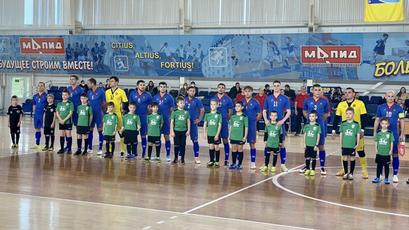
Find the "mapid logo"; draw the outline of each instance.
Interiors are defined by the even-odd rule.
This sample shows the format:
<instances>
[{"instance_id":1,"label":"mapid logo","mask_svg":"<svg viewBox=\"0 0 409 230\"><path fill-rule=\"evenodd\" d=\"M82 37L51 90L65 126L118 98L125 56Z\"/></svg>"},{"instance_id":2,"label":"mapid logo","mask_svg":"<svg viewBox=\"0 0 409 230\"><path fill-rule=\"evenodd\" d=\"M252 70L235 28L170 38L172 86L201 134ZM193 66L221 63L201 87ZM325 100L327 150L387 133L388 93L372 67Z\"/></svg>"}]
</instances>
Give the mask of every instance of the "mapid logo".
<instances>
[{"instance_id":1,"label":"mapid logo","mask_svg":"<svg viewBox=\"0 0 409 230\"><path fill-rule=\"evenodd\" d=\"M20 39L20 52L23 54L65 54L64 45L64 38L56 37L48 37L44 38L36 37L23 37L21 38Z\"/></svg>"}]
</instances>

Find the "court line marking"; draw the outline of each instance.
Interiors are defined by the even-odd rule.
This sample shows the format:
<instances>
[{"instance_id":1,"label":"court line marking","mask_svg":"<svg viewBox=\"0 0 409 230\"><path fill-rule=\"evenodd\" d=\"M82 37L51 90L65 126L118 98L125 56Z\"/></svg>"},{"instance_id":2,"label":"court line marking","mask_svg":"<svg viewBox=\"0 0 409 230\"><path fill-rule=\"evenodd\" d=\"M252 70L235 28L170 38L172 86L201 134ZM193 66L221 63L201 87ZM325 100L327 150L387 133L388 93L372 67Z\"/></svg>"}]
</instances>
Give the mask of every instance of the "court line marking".
<instances>
[{"instance_id":1,"label":"court line marking","mask_svg":"<svg viewBox=\"0 0 409 230\"><path fill-rule=\"evenodd\" d=\"M4 192L0 192L0 195L6 195L13 196L19 198L24 197L38 199L42 200L61 201L69 203L69 202L76 203L94 205L98 205L110 207L121 208L125 208L155 212L160 212L172 214L174 215L168 218L173 219L179 218L180 215L185 216L190 216L203 217L212 219L219 219L233 221L245 222L248 223L261 224L273 227L285 227L295 229L306 229L310 230L309 228L305 228L288 225L283 225L265 222L261 222L249 220L220 217L208 215L190 213L186 214L182 212L173 211L156 209L140 207L124 205L120 205L114 204L104 203L88 201L76 200L64 198L50 197L34 195L15 193ZM153 227L152 226L147 226L143 228L149 229Z\"/></svg>"},{"instance_id":2,"label":"court line marking","mask_svg":"<svg viewBox=\"0 0 409 230\"><path fill-rule=\"evenodd\" d=\"M294 173L296 171L290 171L288 172L279 174L274 176L272 180L272 183L276 186L284 191L303 198L327 204L341 207L346 208L353 209L361 211L374 213L379 214L389 215L401 217L409 218L409 215L405 214L382 211L381 211L374 209L363 208L339 203L325 200L317 198L296 192L285 187L278 182L278 179L281 177L291 173ZM334 167L326 167L329 168L336 168Z\"/></svg>"}]
</instances>

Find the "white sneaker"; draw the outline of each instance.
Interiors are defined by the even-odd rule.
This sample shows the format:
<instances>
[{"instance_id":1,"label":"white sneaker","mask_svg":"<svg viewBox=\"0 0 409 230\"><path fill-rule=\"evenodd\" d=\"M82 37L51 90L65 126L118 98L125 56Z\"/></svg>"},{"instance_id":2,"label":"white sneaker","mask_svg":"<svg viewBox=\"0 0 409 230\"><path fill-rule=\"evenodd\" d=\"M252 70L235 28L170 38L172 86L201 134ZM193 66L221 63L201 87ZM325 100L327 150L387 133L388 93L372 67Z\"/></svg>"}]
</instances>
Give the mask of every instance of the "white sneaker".
<instances>
[{"instance_id":1,"label":"white sneaker","mask_svg":"<svg viewBox=\"0 0 409 230\"><path fill-rule=\"evenodd\" d=\"M99 156L103 154L103 152L104 151L100 150L97 152L97 156L98 154Z\"/></svg>"},{"instance_id":2,"label":"white sneaker","mask_svg":"<svg viewBox=\"0 0 409 230\"><path fill-rule=\"evenodd\" d=\"M395 175L393 177L393 183L398 183L399 181L398 177L399 176Z\"/></svg>"},{"instance_id":3,"label":"white sneaker","mask_svg":"<svg viewBox=\"0 0 409 230\"><path fill-rule=\"evenodd\" d=\"M286 164L282 164L280 168L281 170L281 172L288 172L288 168L284 165Z\"/></svg>"},{"instance_id":4,"label":"white sneaker","mask_svg":"<svg viewBox=\"0 0 409 230\"><path fill-rule=\"evenodd\" d=\"M353 180L354 179L352 174L348 174L348 180Z\"/></svg>"},{"instance_id":5,"label":"white sneaker","mask_svg":"<svg viewBox=\"0 0 409 230\"><path fill-rule=\"evenodd\" d=\"M170 156L167 156L166 159L167 162L170 162L171 160Z\"/></svg>"},{"instance_id":6,"label":"white sneaker","mask_svg":"<svg viewBox=\"0 0 409 230\"><path fill-rule=\"evenodd\" d=\"M94 152L93 151L92 149L88 149L87 152L88 153L90 154ZM101 153L102 155L102 150Z\"/></svg>"},{"instance_id":7,"label":"white sneaker","mask_svg":"<svg viewBox=\"0 0 409 230\"><path fill-rule=\"evenodd\" d=\"M303 168L299 169L299 173L305 173L306 169L305 165Z\"/></svg>"},{"instance_id":8,"label":"white sneaker","mask_svg":"<svg viewBox=\"0 0 409 230\"><path fill-rule=\"evenodd\" d=\"M327 173L325 169L326 168L321 168L321 175L327 175Z\"/></svg>"},{"instance_id":9,"label":"white sneaker","mask_svg":"<svg viewBox=\"0 0 409 230\"><path fill-rule=\"evenodd\" d=\"M343 179L344 180L348 180L349 174L344 174Z\"/></svg>"},{"instance_id":10,"label":"white sneaker","mask_svg":"<svg viewBox=\"0 0 409 230\"><path fill-rule=\"evenodd\" d=\"M200 160L197 158L195 158L195 164L201 164Z\"/></svg>"},{"instance_id":11,"label":"white sneaker","mask_svg":"<svg viewBox=\"0 0 409 230\"><path fill-rule=\"evenodd\" d=\"M251 162L250 167L250 169L254 169L252 170L256 169L256 163L255 162Z\"/></svg>"}]
</instances>

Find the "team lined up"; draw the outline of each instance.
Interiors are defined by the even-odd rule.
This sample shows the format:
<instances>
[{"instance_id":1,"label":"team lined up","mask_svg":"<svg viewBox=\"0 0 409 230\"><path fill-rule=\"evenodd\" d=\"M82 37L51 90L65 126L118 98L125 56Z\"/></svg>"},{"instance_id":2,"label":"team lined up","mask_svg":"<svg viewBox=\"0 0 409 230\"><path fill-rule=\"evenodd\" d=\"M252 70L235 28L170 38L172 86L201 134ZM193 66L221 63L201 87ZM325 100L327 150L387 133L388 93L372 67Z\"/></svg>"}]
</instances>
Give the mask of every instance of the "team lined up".
<instances>
[{"instance_id":1,"label":"team lined up","mask_svg":"<svg viewBox=\"0 0 409 230\"><path fill-rule=\"evenodd\" d=\"M199 164L198 124L203 120L205 133L208 139L210 160L208 166L219 167L220 155L219 143L223 142L225 156L224 165L229 166L230 146L232 150L232 162L228 168L241 170L243 159L243 145L247 142L250 146L251 169L256 169L256 149L257 121L263 117L265 124L265 164L260 170L267 173L271 154L273 154L271 171L275 173L275 168L279 155L281 160L281 171L286 171L285 123L291 115L289 98L281 93L281 82L273 81L273 93L265 99L262 112L259 102L252 97L253 88L249 86L244 87L244 98L234 104L232 100L225 92L226 86L221 82L217 87L217 94L210 99L210 112L205 115L201 101L195 97L195 87L188 87L188 96L176 98L176 110L173 97L167 93L167 84L163 82L159 83L159 93L152 97L145 89L145 82L141 80L137 82L137 90L130 93L128 101L125 91L118 87L119 79L114 76L109 79L110 89L105 91L97 87L95 79L88 79L89 90L87 94L78 85L78 77L73 74L70 78L70 85L62 94L62 101L55 106L52 95L46 95L44 83L39 82L37 94L33 97L35 107L34 120L36 148L40 149L41 128L43 128L46 139L43 151L53 150L55 126L59 124L61 149L57 152L71 154L72 144L71 132L73 124L76 125L78 151L74 154L86 154L92 152L93 128L97 128L99 136L98 154L102 155L103 141L106 142L105 158L112 158L115 148L115 135L118 130L121 146L121 156L127 155L128 160L137 157L138 134L141 136L142 150L142 158L149 160L160 160L161 134L165 140L166 160L170 162L170 137L174 137L174 163L184 163L186 140L187 135L192 140L195 163ZM342 159L342 169L337 175L342 176L346 179L353 179L356 152L360 158L363 179L368 177L364 147L361 118L366 112L363 102L355 98L354 89L348 88L346 92L346 100L338 105L336 115L342 117L341 131ZM326 153L324 148L327 129L327 120L330 108L328 101L323 95L320 85L316 84L312 88L312 97L305 100L303 112L308 121L304 128L306 167L301 171L307 175L315 175L315 167L317 155L320 161L320 173L326 175L325 166ZM379 106L375 123L375 130L377 130L381 118L387 118L381 122L387 122L394 141L390 146L390 151L393 156L394 182L398 182L399 157L397 153L397 143L405 138L399 129L403 130L402 116L403 112L399 105L394 103L394 93L389 91L386 95L387 103ZM9 111L13 148L18 144L18 136L21 119L11 118L17 105L17 98L13 98ZM376 158L385 168L389 162L385 158ZM377 147L385 145L385 137L377 139ZM156 157L152 158L152 152L154 145L156 149ZM351 167L348 171L348 161ZM375 137L380 133L374 132ZM82 150L83 140L85 145Z\"/></svg>"}]
</instances>

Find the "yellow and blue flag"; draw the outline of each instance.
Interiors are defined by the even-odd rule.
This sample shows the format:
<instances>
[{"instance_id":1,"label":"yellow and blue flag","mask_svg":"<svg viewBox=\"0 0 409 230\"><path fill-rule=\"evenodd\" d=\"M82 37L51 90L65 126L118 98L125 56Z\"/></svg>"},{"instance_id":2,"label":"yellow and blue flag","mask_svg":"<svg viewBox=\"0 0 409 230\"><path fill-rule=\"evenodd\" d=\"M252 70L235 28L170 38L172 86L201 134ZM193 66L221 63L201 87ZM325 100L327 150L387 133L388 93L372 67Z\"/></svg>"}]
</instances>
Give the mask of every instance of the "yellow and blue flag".
<instances>
[{"instance_id":1,"label":"yellow and blue flag","mask_svg":"<svg viewBox=\"0 0 409 230\"><path fill-rule=\"evenodd\" d=\"M367 22L383 22L400 21L404 20L404 0L365 0L365 15L364 20Z\"/></svg>"}]
</instances>

